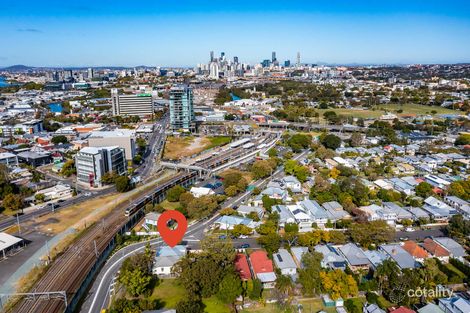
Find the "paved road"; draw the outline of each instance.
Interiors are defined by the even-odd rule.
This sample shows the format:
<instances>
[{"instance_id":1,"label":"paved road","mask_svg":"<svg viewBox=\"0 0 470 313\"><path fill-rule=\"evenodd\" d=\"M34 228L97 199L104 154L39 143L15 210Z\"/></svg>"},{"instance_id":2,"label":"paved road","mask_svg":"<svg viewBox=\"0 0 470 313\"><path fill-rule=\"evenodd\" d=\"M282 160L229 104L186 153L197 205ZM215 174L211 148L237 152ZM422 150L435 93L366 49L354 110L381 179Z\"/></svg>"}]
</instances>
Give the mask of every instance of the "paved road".
<instances>
[{"instance_id":1,"label":"paved road","mask_svg":"<svg viewBox=\"0 0 470 313\"><path fill-rule=\"evenodd\" d=\"M60 210L65 208L85 201L90 199L109 194L115 191L115 187L111 187L106 189L90 192L89 194L81 193L75 197L70 198L60 203L56 203L54 207L47 205L41 208L36 209L28 211L23 214L18 216L20 224L27 221L39 216L52 212ZM17 223L17 216L13 217L8 217L0 221L0 231L1 231Z\"/></svg>"},{"instance_id":2,"label":"paved road","mask_svg":"<svg viewBox=\"0 0 470 313\"><path fill-rule=\"evenodd\" d=\"M102 309L107 307L109 302L109 291L117 272L126 258L136 253L141 252L145 248L146 242L141 242L124 248L117 252L107 261L94 282L81 308L80 312L99 313ZM214 222L219 215L217 213L208 219L199 221L189 226L185 236L183 240L187 242L191 246L196 246L199 241L204 238L207 230ZM237 206L241 204L251 196L252 191L246 191L245 193L229 199L222 204L222 208ZM261 188L267 184L271 179L280 177L283 172L283 167L273 173L271 177L258 181L253 184L256 188ZM248 243L253 248L258 248L259 246L254 238L249 238L245 239L237 239L233 241L235 248L244 243ZM161 239L154 239L150 241L151 247L157 247L163 245ZM309 153L305 151L295 157L296 160L303 158Z\"/></svg>"}]
</instances>

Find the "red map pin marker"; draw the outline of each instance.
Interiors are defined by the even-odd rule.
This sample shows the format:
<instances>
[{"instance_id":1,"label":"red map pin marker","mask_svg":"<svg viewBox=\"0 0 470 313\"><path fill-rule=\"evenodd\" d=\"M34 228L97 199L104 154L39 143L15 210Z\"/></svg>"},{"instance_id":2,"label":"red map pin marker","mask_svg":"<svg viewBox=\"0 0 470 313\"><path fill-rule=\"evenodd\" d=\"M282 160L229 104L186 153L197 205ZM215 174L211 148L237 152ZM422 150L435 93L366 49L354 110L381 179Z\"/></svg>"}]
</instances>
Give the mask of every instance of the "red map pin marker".
<instances>
[{"instance_id":1,"label":"red map pin marker","mask_svg":"<svg viewBox=\"0 0 470 313\"><path fill-rule=\"evenodd\" d=\"M176 246L181 240L184 236L187 229L187 221L185 217L181 212L174 210L168 210L163 213L160 216L157 223L157 228L163 240L171 247ZM168 225L169 220L174 220L177 224L176 229L171 229Z\"/></svg>"}]
</instances>

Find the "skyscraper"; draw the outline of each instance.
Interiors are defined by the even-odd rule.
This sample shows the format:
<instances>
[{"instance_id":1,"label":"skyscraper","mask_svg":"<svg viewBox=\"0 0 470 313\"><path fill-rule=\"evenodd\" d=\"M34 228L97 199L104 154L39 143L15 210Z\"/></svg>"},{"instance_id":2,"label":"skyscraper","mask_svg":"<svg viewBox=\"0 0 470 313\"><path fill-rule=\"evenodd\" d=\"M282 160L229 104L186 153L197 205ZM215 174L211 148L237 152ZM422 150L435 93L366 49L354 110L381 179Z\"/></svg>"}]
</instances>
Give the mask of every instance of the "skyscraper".
<instances>
[{"instance_id":1,"label":"skyscraper","mask_svg":"<svg viewBox=\"0 0 470 313\"><path fill-rule=\"evenodd\" d=\"M271 60L273 64L277 59L276 58L276 53L274 50L272 53L272 60Z\"/></svg>"},{"instance_id":2,"label":"skyscraper","mask_svg":"<svg viewBox=\"0 0 470 313\"><path fill-rule=\"evenodd\" d=\"M171 129L174 131L182 130L185 131L193 131L195 128L195 116L193 106L193 98L192 89L185 85L178 85L180 86L175 86L170 89L170 119Z\"/></svg>"},{"instance_id":3,"label":"skyscraper","mask_svg":"<svg viewBox=\"0 0 470 313\"><path fill-rule=\"evenodd\" d=\"M297 52L297 65L296 63L297 67L300 67L301 63L300 54L300 52Z\"/></svg>"},{"instance_id":4,"label":"skyscraper","mask_svg":"<svg viewBox=\"0 0 470 313\"><path fill-rule=\"evenodd\" d=\"M219 79L219 66L217 62L211 62L210 65L209 72L210 70L209 77L212 79Z\"/></svg>"},{"instance_id":5,"label":"skyscraper","mask_svg":"<svg viewBox=\"0 0 470 313\"><path fill-rule=\"evenodd\" d=\"M236 65L237 64L239 63L239 60L237 56L234 56L233 61Z\"/></svg>"},{"instance_id":6,"label":"skyscraper","mask_svg":"<svg viewBox=\"0 0 470 313\"><path fill-rule=\"evenodd\" d=\"M214 51L210 51L210 62L213 62L214 60Z\"/></svg>"},{"instance_id":7,"label":"skyscraper","mask_svg":"<svg viewBox=\"0 0 470 313\"><path fill-rule=\"evenodd\" d=\"M225 60L225 52L221 52L220 60L223 61Z\"/></svg>"},{"instance_id":8,"label":"skyscraper","mask_svg":"<svg viewBox=\"0 0 470 313\"><path fill-rule=\"evenodd\" d=\"M284 67L290 67L291 63L290 60L286 60L284 63Z\"/></svg>"}]
</instances>

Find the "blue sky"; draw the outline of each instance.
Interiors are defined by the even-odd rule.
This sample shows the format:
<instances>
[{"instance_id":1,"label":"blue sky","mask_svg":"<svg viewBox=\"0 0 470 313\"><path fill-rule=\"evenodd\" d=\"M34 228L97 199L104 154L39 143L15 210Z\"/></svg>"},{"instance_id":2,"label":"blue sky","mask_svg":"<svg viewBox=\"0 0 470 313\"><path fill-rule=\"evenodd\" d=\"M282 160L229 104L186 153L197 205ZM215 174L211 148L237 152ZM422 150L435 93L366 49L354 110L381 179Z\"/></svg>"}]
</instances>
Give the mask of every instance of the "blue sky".
<instances>
[{"instance_id":1,"label":"blue sky","mask_svg":"<svg viewBox=\"0 0 470 313\"><path fill-rule=\"evenodd\" d=\"M441 63L470 62L470 1L414 1L410 0L366 1L337 0L319 1L276 1L253 0L225 1L160 0L146 1L99 0L63 1L2 0L0 12L0 66L19 64L42 66L156 65L165 66L193 66L197 63L207 62L211 49L217 53L224 51L228 57L238 56L241 61L253 63L270 57L272 51L276 51L279 60L295 60L297 51L301 52L302 62L355 63Z\"/></svg>"}]
</instances>

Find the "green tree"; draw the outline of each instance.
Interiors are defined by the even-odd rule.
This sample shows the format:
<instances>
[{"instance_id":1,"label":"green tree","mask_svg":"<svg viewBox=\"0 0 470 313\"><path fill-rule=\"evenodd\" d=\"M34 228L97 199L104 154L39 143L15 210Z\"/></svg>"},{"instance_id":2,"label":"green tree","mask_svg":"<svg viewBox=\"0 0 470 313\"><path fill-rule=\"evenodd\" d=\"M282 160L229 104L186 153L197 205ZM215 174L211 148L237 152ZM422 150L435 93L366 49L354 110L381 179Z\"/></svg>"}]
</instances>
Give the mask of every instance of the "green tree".
<instances>
[{"instance_id":1,"label":"green tree","mask_svg":"<svg viewBox=\"0 0 470 313\"><path fill-rule=\"evenodd\" d=\"M307 252L302 255L302 260L303 268L299 268L299 276L298 280L302 287L302 291L303 295L308 296L313 296L319 294L321 290L320 274L321 268L321 262L323 258L323 254L316 252Z\"/></svg>"},{"instance_id":2,"label":"green tree","mask_svg":"<svg viewBox=\"0 0 470 313\"><path fill-rule=\"evenodd\" d=\"M261 298L263 288L262 287L262 282L257 278L256 278L252 280L253 284L253 285L251 290L249 294L249 298L253 300L257 300Z\"/></svg>"},{"instance_id":3,"label":"green tree","mask_svg":"<svg viewBox=\"0 0 470 313\"><path fill-rule=\"evenodd\" d=\"M369 246L371 244L379 244L391 241L394 238L395 230L384 221L382 220L376 220L378 221L373 221L361 223L355 223L351 224L349 228L349 232L353 241L358 243L365 247Z\"/></svg>"},{"instance_id":4,"label":"green tree","mask_svg":"<svg viewBox=\"0 0 470 313\"><path fill-rule=\"evenodd\" d=\"M59 136L54 136L51 140L52 143L56 145L60 144L64 144L68 143L68 140L66 136L62 135L57 135Z\"/></svg>"},{"instance_id":5,"label":"green tree","mask_svg":"<svg viewBox=\"0 0 470 313\"><path fill-rule=\"evenodd\" d=\"M130 185L130 180L128 176L120 176L115 179L115 183L116 189L118 192L125 192L129 190L130 190L131 186Z\"/></svg>"},{"instance_id":6,"label":"green tree","mask_svg":"<svg viewBox=\"0 0 470 313\"><path fill-rule=\"evenodd\" d=\"M257 240L260 245L262 245L265 250L270 254L277 252L280 247L282 238L276 233L268 233L268 234L260 236Z\"/></svg>"},{"instance_id":7,"label":"green tree","mask_svg":"<svg viewBox=\"0 0 470 313\"><path fill-rule=\"evenodd\" d=\"M225 275L221 282L220 281L219 290L217 296L219 299L228 304L233 304L238 296L242 294L243 290L242 287L242 283L238 275L234 273L230 273Z\"/></svg>"},{"instance_id":8,"label":"green tree","mask_svg":"<svg viewBox=\"0 0 470 313\"><path fill-rule=\"evenodd\" d=\"M176 185L168 190L167 193L166 197L169 202L174 202L179 201L181 195L186 191L182 186L178 185Z\"/></svg>"},{"instance_id":9,"label":"green tree","mask_svg":"<svg viewBox=\"0 0 470 313\"><path fill-rule=\"evenodd\" d=\"M236 237L240 237L242 235L247 236L251 234L252 234L253 230L249 227L245 225L239 224L240 225L235 225L231 231L232 235Z\"/></svg>"},{"instance_id":10,"label":"green tree","mask_svg":"<svg viewBox=\"0 0 470 313\"><path fill-rule=\"evenodd\" d=\"M18 211L23 209L24 207L24 203L22 198L20 195L12 194L7 194L4 198L2 204L5 209L11 211Z\"/></svg>"},{"instance_id":11,"label":"green tree","mask_svg":"<svg viewBox=\"0 0 470 313\"><path fill-rule=\"evenodd\" d=\"M67 160L63 165L61 169L61 174L66 177L68 177L74 174L76 174L76 170L74 160Z\"/></svg>"},{"instance_id":12,"label":"green tree","mask_svg":"<svg viewBox=\"0 0 470 313\"><path fill-rule=\"evenodd\" d=\"M320 143L321 141L322 145L329 149L335 150L336 149L340 147L341 143L341 139L337 136L332 134L327 134L329 135L322 136L320 139Z\"/></svg>"},{"instance_id":13,"label":"green tree","mask_svg":"<svg viewBox=\"0 0 470 313\"><path fill-rule=\"evenodd\" d=\"M426 182L422 182L418 184L415 189L416 195L420 196L421 197L426 198L431 195L433 194L433 186Z\"/></svg>"}]
</instances>

